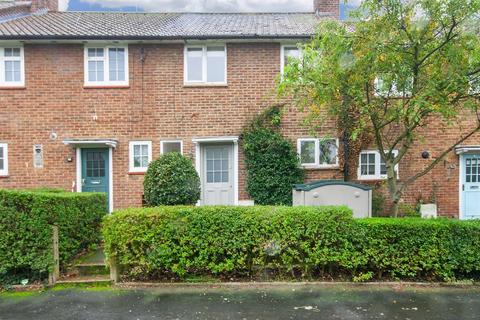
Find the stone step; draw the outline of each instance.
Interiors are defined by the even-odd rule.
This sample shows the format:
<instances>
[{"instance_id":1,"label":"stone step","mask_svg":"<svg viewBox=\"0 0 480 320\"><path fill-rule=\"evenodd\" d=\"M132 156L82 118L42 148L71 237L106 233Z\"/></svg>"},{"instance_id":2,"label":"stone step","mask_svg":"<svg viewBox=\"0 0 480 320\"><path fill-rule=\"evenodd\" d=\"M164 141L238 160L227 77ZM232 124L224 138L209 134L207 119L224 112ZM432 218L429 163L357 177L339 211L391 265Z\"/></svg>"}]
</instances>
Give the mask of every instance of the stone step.
<instances>
[{"instance_id":1,"label":"stone step","mask_svg":"<svg viewBox=\"0 0 480 320\"><path fill-rule=\"evenodd\" d=\"M75 284L96 283L111 283L110 277L106 275L98 275L96 276L78 276L66 277L62 277L55 283L58 284Z\"/></svg>"},{"instance_id":2,"label":"stone step","mask_svg":"<svg viewBox=\"0 0 480 320\"><path fill-rule=\"evenodd\" d=\"M83 276L107 275L109 275L109 267L104 263L81 263L73 266L71 272L78 275Z\"/></svg>"}]
</instances>

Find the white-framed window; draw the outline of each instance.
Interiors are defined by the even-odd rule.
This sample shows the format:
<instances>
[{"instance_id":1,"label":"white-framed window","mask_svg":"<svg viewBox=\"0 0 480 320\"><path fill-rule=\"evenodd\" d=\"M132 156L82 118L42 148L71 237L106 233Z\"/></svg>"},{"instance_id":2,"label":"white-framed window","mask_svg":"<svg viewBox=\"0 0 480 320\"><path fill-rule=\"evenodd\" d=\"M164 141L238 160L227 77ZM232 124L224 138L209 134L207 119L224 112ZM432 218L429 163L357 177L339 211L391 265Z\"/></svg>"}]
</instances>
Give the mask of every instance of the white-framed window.
<instances>
[{"instance_id":1,"label":"white-framed window","mask_svg":"<svg viewBox=\"0 0 480 320\"><path fill-rule=\"evenodd\" d=\"M375 96L380 97L385 97L400 98L404 96L406 97L411 96L412 89L413 79L407 84L403 87L398 87L398 82L394 80L390 82L386 81L381 77L377 77L374 81L374 92Z\"/></svg>"},{"instance_id":2,"label":"white-framed window","mask_svg":"<svg viewBox=\"0 0 480 320\"><path fill-rule=\"evenodd\" d=\"M165 154L172 152L177 152L181 154L183 154L183 141L181 140L163 140L165 141L161 141L160 151L162 155Z\"/></svg>"},{"instance_id":3,"label":"white-framed window","mask_svg":"<svg viewBox=\"0 0 480 320\"><path fill-rule=\"evenodd\" d=\"M0 143L0 176L7 176L8 174L8 145L5 143Z\"/></svg>"},{"instance_id":4,"label":"white-framed window","mask_svg":"<svg viewBox=\"0 0 480 320\"><path fill-rule=\"evenodd\" d=\"M152 160L152 141L130 141L129 146L129 172L146 172L149 164Z\"/></svg>"},{"instance_id":5,"label":"white-framed window","mask_svg":"<svg viewBox=\"0 0 480 320\"><path fill-rule=\"evenodd\" d=\"M85 46L84 53L85 57L84 74L84 81L86 86L127 86L129 82L128 61L128 46Z\"/></svg>"},{"instance_id":6,"label":"white-framed window","mask_svg":"<svg viewBox=\"0 0 480 320\"><path fill-rule=\"evenodd\" d=\"M329 168L338 166L338 156L339 140L335 138L302 138L297 140L297 151L299 155L302 166L308 167Z\"/></svg>"},{"instance_id":7,"label":"white-framed window","mask_svg":"<svg viewBox=\"0 0 480 320\"><path fill-rule=\"evenodd\" d=\"M359 154L358 177L359 180L383 180L387 178L387 172L385 163L382 159L378 150L364 150ZM398 151L394 149L393 153L396 157L398 155ZM398 179L398 165L396 165L395 169Z\"/></svg>"},{"instance_id":8,"label":"white-framed window","mask_svg":"<svg viewBox=\"0 0 480 320\"><path fill-rule=\"evenodd\" d=\"M208 45L186 45L184 52L184 80L185 84L227 84L227 52L225 44L210 44Z\"/></svg>"},{"instance_id":9,"label":"white-framed window","mask_svg":"<svg viewBox=\"0 0 480 320\"><path fill-rule=\"evenodd\" d=\"M284 72L285 67L287 66L289 62L289 58L295 58L297 59L301 57L301 50L297 45L293 44L283 44L285 45L281 45L281 74L285 73Z\"/></svg>"},{"instance_id":10,"label":"white-framed window","mask_svg":"<svg viewBox=\"0 0 480 320\"><path fill-rule=\"evenodd\" d=\"M475 95L480 95L480 76L478 76L478 77L469 81L470 86L469 93Z\"/></svg>"},{"instance_id":11,"label":"white-framed window","mask_svg":"<svg viewBox=\"0 0 480 320\"><path fill-rule=\"evenodd\" d=\"M5 87L21 87L25 85L24 64L24 50L23 46L7 46L5 47L0 47L0 86Z\"/></svg>"}]
</instances>

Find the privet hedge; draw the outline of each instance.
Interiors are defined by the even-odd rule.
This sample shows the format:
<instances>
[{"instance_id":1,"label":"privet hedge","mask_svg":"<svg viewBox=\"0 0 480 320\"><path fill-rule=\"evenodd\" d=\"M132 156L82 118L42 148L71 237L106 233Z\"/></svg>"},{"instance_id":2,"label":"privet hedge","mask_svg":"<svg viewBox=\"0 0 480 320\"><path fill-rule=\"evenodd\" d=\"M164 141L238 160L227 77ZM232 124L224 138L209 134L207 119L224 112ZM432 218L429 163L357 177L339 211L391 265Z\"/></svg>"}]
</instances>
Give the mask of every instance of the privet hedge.
<instances>
[{"instance_id":1,"label":"privet hedge","mask_svg":"<svg viewBox=\"0 0 480 320\"><path fill-rule=\"evenodd\" d=\"M350 209L343 207L164 207L144 209L131 209L119 212L105 218L103 232L107 255L116 259L125 277L134 279L179 278L195 275L212 275L222 278L232 277L259 278L267 271L275 276L314 279L333 277L361 281L376 279L446 280L479 276L480 267L480 222L468 222L443 220L397 219L382 218L359 220L353 220Z\"/></svg>"},{"instance_id":2,"label":"privet hedge","mask_svg":"<svg viewBox=\"0 0 480 320\"><path fill-rule=\"evenodd\" d=\"M64 264L80 251L92 244L99 242L101 234L100 229L101 218L107 213L107 200L104 194L75 193L43 191L0 190L0 283L17 283L21 279L37 280L46 278L53 265L52 238L52 224L58 225L59 231L60 264Z\"/></svg>"}]
</instances>

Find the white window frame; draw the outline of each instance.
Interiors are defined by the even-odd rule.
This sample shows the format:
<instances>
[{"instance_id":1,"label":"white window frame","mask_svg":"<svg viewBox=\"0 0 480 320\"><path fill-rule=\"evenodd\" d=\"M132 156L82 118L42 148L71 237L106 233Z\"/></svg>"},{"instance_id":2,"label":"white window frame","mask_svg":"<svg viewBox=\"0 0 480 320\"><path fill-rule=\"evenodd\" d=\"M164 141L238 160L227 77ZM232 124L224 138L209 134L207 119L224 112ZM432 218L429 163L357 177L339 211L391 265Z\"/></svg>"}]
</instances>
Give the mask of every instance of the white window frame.
<instances>
[{"instance_id":1,"label":"white window frame","mask_svg":"<svg viewBox=\"0 0 480 320\"><path fill-rule=\"evenodd\" d=\"M339 156L338 152L339 148L339 138L330 138L326 137L324 138L301 138L297 139L297 153L301 161L301 142L315 141L315 163L301 163L302 166L306 168L315 168L324 169L339 168ZM336 159L335 164L319 164L320 158L320 140L335 140L337 151Z\"/></svg>"},{"instance_id":2,"label":"white window frame","mask_svg":"<svg viewBox=\"0 0 480 320\"><path fill-rule=\"evenodd\" d=\"M152 141L130 141L129 144L129 172L132 173L143 173L147 171L148 167L136 167L134 165L134 146L139 145L147 145L148 147L148 163L149 165L152 160Z\"/></svg>"},{"instance_id":3,"label":"white window frame","mask_svg":"<svg viewBox=\"0 0 480 320\"><path fill-rule=\"evenodd\" d=\"M299 57L303 56L302 55L302 49L298 44L294 44L292 43L290 44L283 44L281 45L280 60L280 65L281 75L285 74L284 73L285 65L285 49L287 48L291 48L295 47L298 49L299 53Z\"/></svg>"},{"instance_id":4,"label":"white window frame","mask_svg":"<svg viewBox=\"0 0 480 320\"><path fill-rule=\"evenodd\" d=\"M3 148L3 158L4 168L2 169L0 169L0 176L8 176L8 144L6 143L0 143L0 148Z\"/></svg>"},{"instance_id":5,"label":"white window frame","mask_svg":"<svg viewBox=\"0 0 480 320\"><path fill-rule=\"evenodd\" d=\"M358 160L358 166L357 170L358 180L386 180L387 178L387 174L381 174L381 169L382 159L378 150L362 150L359 155ZM375 154L375 174L373 175L362 175L361 170L361 156L364 154ZM398 180L399 176L399 166L398 163L395 167L396 174ZM393 153L396 157L398 154L398 150L393 150Z\"/></svg>"},{"instance_id":6,"label":"white window frame","mask_svg":"<svg viewBox=\"0 0 480 320\"><path fill-rule=\"evenodd\" d=\"M161 140L160 145L160 154L163 155L164 153L164 143L180 143L180 152L183 156L183 140Z\"/></svg>"},{"instance_id":7,"label":"white window frame","mask_svg":"<svg viewBox=\"0 0 480 320\"><path fill-rule=\"evenodd\" d=\"M0 87L25 87L25 68L24 49L23 45L2 45L0 48ZM5 79L5 61L20 61L20 81L14 82L13 81L7 82ZM5 49L10 49L13 48L20 48L20 57L5 57L4 54Z\"/></svg>"},{"instance_id":8,"label":"white window frame","mask_svg":"<svg viewBox=\"0 0 480 320\"><path fill-rule=\"evenodd\" d=\"M109 46L101 45L95 45L92 44L84 46L84 86L89 87L115 86L129 86L129 60L128 45L107 45ZM124 64L125 76L125 80L121 81L109 81L109 49L113 49L111 48L125 49L125 59ZM89 60L88 53L88 49L94 49L96 48L104 50L104 56L102 60L104 63L104 81L89 81L88 74L88 64Z\"/></svg>"},{"instance_id":9,"label":"white window frame","mask_svg":"<svg viewBox=\"0 0 480 320\"><path fill-rule=\"evenodd\" d=\"M394 98L401 98L404 96L404 92L403 91L399 91L397 87L397 83L395 80L392 84L392 87L390 91L390 92L380 90L379 85L381 78L377 77L376 77L374 81L374 96L378 97L387 98L387 97ZM412 91L405 91L405 98L406 97L410 97L412 93L410 92Z\"/></svg>"},{"instance_id":10,"label":"white window frame","mask_svg":"<svg viewBox=\"0 0 480 320\"><path fill-rule=\"evenodd\" d=\"M201 85L222 86L227 85L228 81L227 80L227 65L228 63L227 50L228 52L226 43L209 43L205 44L200 44L184 45L184 85L188 86L191 85L195 86L196 85ZM224 69L224 82L207 82L207 47L224 47L225 58ZM202 81L188 81L188 48L202 48Z\"/></svg>"}]
</instances>

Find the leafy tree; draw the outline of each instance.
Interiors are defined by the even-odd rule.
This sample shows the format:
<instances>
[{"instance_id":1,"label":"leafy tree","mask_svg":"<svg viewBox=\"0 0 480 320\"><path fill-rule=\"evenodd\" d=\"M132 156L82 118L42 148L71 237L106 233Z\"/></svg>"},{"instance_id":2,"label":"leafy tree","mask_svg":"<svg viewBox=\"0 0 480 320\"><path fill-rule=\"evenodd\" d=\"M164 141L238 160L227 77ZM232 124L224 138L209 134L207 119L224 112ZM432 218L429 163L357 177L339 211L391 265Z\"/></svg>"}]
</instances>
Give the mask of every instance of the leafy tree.
<instances>
[{"instance_id":1,"label":"leafy tree","mask_svg":"<svg viewBox=\"0 0 480 320\"><path fill-rule=\"evenodd\" d=\"M478 110L480 99L480 55L479 26L480 0L365 0L355 15L354 23L342 23L328 20L319 26L318 34L303 48L302 61L294 60L287 68L279 87L279 92L293 97L302 110L306 109L310 122L321 121L326 115L338 117L340 129L347 129L352 141L364 135L371 136L386 166L387 174L387 184L395 216L398 212L398 204L407 187L434 168L441 160L457 146L480 130L480 116ZM422 136L422 129L429 125L455 125L458 120L472 118L471 126L466 129L433 160L410 176L397 180L395 167ZM399 150L396 157L394 150Z\"/></svg>"},{"instance_id":2,"label":"leafy tree","mask_svg":"<svg viewBox=\"0 0 480 320\"><path fill-rule=\"evenodd\" d=\"M145 175L144 184L144 194L145 200L148 206L168 205L194 205L200 198L200 180L191 160L177 152L170 152L151 162Z\"/></svg>"}]
</instances>

